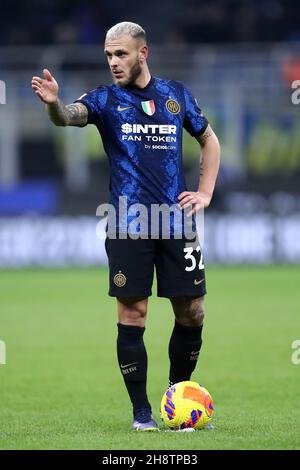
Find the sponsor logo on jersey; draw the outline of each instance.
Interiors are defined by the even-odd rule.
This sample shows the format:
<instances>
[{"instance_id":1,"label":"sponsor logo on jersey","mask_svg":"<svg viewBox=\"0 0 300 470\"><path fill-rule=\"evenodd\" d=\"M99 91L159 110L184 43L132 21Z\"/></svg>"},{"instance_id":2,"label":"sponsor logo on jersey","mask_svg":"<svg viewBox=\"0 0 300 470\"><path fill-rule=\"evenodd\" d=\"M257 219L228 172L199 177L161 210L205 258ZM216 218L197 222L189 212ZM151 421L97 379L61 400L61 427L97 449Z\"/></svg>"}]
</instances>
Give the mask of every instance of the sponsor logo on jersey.
<instances>
[{"instance_id":1,"label":"sponsor logo on jersey","mask_svg":"<svg viewBox=\"0 0 300 470\"><path fill-rule=\"evenodd\" d=\"M179 103L176 100L170 99L166 101L166 107L169 112L173 114L178 114L180 111L180 107Z\"/></svg>"},{"instance_id":2,"label":"sponsor logo on jersey","mask_svg":"<svg viewBox=\"0 0 300 470\"><path fill-rule=\"evenodd\" d=\"M156 124L143 124L133 123L135 124L124 123L121 128L122 130L122 137L121 137L123 141L137 141L141 142L143 140L150 144L153 143L176 143L177 139L176 132L177 134L177 129L176 125L160 124L162 125Z\"/></svg>"},{"instance_id":3,"label":"sponsor logo on jersey","mask_svg":"<svg viewBox=\"0 0 300 470\"><path fill-rule=\"evenodd\" d=\"M147 125L135 123L134 124L124 123L126 124L122 124L122 132L126 134L132 133L135 134L176 134L177 129L176 125L160 124L162 125L156 124L149 124L151 125L145 124Z\"/></svg>"},{"instance_id":4,"label":"sponsor logo on jersey","mask_svg":"<svg viewBox=\"0 0 300 470\"><path fill-rule=\"evenodd\" d=\"M152 116L155 112L155 107L154 100L150 100L148 101L142 101L141 104L143 110L147 115Z\"/></svg>"}]
</instances>

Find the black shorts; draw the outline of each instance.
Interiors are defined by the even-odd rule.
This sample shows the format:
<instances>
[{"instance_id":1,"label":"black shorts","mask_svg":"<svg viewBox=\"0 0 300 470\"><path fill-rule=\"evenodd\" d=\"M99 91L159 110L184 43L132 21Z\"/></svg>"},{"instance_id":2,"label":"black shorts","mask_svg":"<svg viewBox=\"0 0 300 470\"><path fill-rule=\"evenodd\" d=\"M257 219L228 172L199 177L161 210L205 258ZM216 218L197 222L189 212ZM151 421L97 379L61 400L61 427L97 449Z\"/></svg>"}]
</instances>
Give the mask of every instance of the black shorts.
<instances>
[{"instance_id":1,"label":"black shorts","mask_svg":"<svg viewBox=\"0 0 300 470\"><path fill-rule=\"evenodd\" d=\"M205 274L201 251L198 241L189 241L185 239L130 239L116 239L106 238L105 247L109 262L110 280L109 295L116 297L147 297L151 295L154 271L155 265L157 281L157 296L162 297L185 296L201 297L206 294Z\"/></svg>"}]
</instances>

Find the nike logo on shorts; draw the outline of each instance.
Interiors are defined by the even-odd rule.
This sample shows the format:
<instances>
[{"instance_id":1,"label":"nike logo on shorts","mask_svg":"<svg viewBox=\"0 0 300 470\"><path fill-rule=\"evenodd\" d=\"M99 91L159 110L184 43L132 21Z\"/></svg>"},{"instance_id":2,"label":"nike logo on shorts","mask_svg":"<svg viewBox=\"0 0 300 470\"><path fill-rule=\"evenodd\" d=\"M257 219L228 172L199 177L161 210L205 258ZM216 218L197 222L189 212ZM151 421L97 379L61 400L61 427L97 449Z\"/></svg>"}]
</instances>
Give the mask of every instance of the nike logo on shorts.
<instances>
[{"instance_id":1,"label":"nike logo on shorts","mask_svg":"<svg viewBox=\"0 0 300 470\"><path fill-rule=\"evenodd\" d=\"M194 283L195 287L196 286L200 284L204 281L204 279L200 280L196 280L195 278Z\"/></svg>"}]
</instances>

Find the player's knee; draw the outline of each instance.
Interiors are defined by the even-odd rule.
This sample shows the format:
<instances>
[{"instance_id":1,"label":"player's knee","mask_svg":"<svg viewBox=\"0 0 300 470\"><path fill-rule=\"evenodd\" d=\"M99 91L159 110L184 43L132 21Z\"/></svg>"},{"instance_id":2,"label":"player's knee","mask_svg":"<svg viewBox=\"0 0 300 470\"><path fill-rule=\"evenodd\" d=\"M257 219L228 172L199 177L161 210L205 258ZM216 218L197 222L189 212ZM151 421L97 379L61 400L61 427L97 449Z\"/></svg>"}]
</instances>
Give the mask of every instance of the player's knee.
<instances>
[{"instance_id":1,"label":"player's knee","mask_svg":"<svg viewBox=\"0 0 300 470\"><path fill-rule=\"evenodd\" d=\"M203 324L204 318L204 298L196 298L192 299L188 298L171 298L171 300L175 316L176 317L176 321L184 326L192 326L199 327Z\"/></svg>"},{"instance_id":2,"label":"player's knee","mask_svg":"<svg viewBox=\"0 0 300 470\"><path fill-rule=\"evenodd\" d=\"M130 308L126 308L123 312L123 317L127 324L140 325L140 323L144 323L146 318L146 311L142 310L143 309Z\"/></svg>"},{"instance_id":3,"label":"player's knee","mask_svg":"<svg viewBox=\"0 0 300 470\"><path fill-rule=\"evenodd\" d=\"M198 299L191 302L184 311L184 315L181 317L182 323L186 326L190 326L197 327L202 325L204 320L204 304L202 299Z\"/></svg>"},{"instance_id":4,"label":"player's knee","mask_svg":"<svg viewBox=\"0 0 300 470\"><path fill-rule=\"evenodd\" d=\"M147 312L147 302L141 302L131 303L127 301L125 302L119 303L119 321L124 324L128 325L137 326L143 327L145 325Z\"/></svg>"},{"instance_id":5,"label":"player's knee","mask_svg":"<svg viewBox=\"0 0 300 470\"><path fill-rule=\"evenodd\" d=\"M205 314L203 305L196 305L191 307L189 310L188 315L186 318L186 325L189 326L196 326L194 327L201 326L203 323Z\"/></svg>"}]
</instances>

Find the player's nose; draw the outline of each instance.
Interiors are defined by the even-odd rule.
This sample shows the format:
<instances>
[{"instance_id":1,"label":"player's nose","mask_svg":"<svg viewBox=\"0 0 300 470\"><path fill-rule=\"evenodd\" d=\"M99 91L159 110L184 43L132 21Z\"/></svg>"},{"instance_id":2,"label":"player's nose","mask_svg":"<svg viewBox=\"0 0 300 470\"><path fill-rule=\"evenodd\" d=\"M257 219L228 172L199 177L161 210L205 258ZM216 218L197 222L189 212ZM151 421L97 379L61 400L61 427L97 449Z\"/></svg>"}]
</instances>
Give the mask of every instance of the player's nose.
<instances>
[{"instance_id":1,"label":"player's nose","mask_svg":"<svg viewBox=\"0 0 300 470\"><path fill-rule=\"evenodd\" d=\"M110 65L112 69L117 68L117 67L119 64L118 58L116 57L112 57L111 60Z\"/></svg>"}]
</instances>

